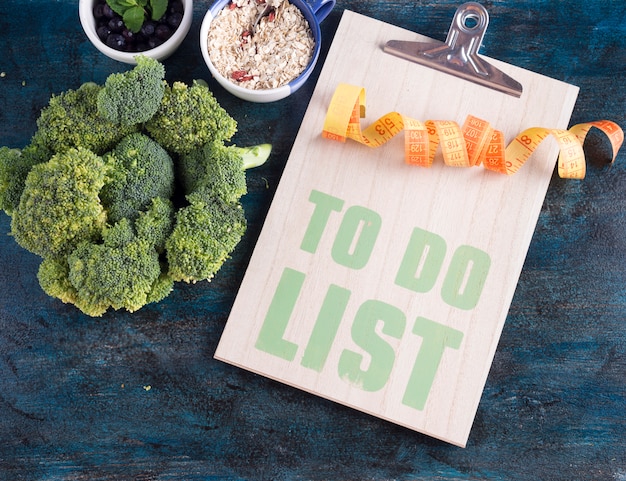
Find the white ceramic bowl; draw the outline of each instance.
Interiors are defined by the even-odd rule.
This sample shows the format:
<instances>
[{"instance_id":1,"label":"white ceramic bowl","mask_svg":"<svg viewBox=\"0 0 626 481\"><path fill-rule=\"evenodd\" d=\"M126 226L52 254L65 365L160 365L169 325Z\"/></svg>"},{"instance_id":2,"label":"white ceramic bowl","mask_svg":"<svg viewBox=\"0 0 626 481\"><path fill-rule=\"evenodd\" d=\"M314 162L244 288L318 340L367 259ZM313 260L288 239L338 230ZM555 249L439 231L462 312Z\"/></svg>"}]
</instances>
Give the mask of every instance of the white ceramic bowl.
<instances>
[{"instance_id":1,"label":"white ceramic bowl","mask_svg":"<svg viewBox=\"0 0 626 481\"><path fill-rule=\"evenodd\" d=\"M82 27L92 44L101 52L112 59L129 64L136 64L135 56L144 55L158 60L162 60L170 56L180 45L188 33L191 26L193 15L193 0L183 0L184 8L183 18L180 25L171 37L161 45L155 48L142 52L124 52L113 49L100 40L96 31L96 23L93 13L93 7L96 0L79 0L79 15Z\"/></svg>"},{"instance_id":2,"label":"white ceramic bowl","mask_svg":"<svg viewBox=\"0 0 626 481\"><path fill-rule=\"evenodd\" d=\"M228 4L231 0L216 0L207 12L201 25L200 36L200 49L206 64L212 75L222 87L234 95L242 99L253 102L262 103L272 102L285 98L302 86L312 73L320 53L321 39L320 24L334 7L336 0L289 0L292 4L299 8L310 26L315 43L315 49L311 60L307 67L298 77L287 84L274 89L248 89L235 84L223 76L216 68L211 61L208 50L208 38L211 22L224 7Z\"/></svg>"}]
</instances>

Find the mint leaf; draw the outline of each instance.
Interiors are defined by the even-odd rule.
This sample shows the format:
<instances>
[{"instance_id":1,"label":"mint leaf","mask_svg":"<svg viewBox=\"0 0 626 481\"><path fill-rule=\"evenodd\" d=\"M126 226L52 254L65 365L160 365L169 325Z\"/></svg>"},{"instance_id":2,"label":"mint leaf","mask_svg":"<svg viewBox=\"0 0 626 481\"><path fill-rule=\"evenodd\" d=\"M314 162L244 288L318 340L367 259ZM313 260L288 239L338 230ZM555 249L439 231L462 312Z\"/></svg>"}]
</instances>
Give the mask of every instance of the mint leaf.
<instances>
[{"instance_id":1,"label":"mint leaf","mask_svg":"<svg viewBox=\"0 0 626 481\"><path fill-rule=\"evenodd\" d=\"M123 19L124 23L128 29L135 33L139 32L143 24L144 20L144 9L140 6L129 7L123 14Z\"/></svg>"},{"instance_id":2,"label":"mint leaf","mask_svg":"<svg viewBox=\"0 0 626 481\"><path fill-rule=\"evenodd\" d=\"M152 11L151 16L152 20L159 20L165 13L167 9L168 5L168 0L150 0L151 10Z\"/></svg>"},{"instance_id":3,"label":"mint leaf","mask_svg":"<svg viewBox=\"0 0 626 481\"><path fill-rule=\"evenodd\" d=\"M127 9L135 4L134 0L106 0L106 2L113 11L122 17Z\"/></svg>"}]
</instances>

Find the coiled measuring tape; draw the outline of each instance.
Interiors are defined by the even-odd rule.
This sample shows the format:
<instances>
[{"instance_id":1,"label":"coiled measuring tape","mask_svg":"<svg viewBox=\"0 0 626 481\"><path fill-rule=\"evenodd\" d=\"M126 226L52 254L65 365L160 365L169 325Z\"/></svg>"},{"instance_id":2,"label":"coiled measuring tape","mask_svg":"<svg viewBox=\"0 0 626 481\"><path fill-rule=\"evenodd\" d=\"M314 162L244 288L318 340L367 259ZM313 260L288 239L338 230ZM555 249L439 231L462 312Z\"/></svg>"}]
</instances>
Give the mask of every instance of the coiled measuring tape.
<instances>
[{"instance_id":1,"label":"coiled measuring tape","mask_svg":"<svg viewBox=\"0 0 626 481\"><path fill-rule=\"evenodd\" d=\"M455 121L443 120L418 121L396 112L386 114L362 130L360 118L365 117L365 89L354 85L339 84L331 100L324 123L322 137L342 142L351 139L370 147L379 147L401 132L405 132L405 160L407 164L425 167L432 166L437 151L440 146L446 166L469 167L482 165L487 169L504 174L511 175L518 171L540 144L550 136L555 138L559 146L558 173L561 178L580 179L585 178L586 168L583 144L587 134L592 127L597 128L607 136L611 144L613 155L611 162L613 164L624 139L623 131L616 123L606 120L577 124L568 130L537 127L526 129L515 137L506 147L503 133L495 129L486 121L469 115L461 127Z\"/></svg>"}]
</instances>

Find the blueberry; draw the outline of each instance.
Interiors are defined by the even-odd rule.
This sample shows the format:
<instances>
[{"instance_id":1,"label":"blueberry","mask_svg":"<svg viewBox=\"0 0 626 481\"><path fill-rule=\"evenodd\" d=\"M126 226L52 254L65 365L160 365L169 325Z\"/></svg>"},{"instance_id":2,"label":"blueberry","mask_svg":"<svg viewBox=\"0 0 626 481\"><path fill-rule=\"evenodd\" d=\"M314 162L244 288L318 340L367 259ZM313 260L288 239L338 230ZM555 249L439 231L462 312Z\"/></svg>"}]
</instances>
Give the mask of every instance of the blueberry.
<instances>
[{"instance_id":1,"label":"blueberry","mask_svg":"<svg viewBox=\"0 0 626 481\"><path fill-rule=\"evenodd\" d=\"M156 25L153 21L148 21L143 24L143 25L141 29L141 33L146 37L150 37L151 36L155 33Z\"/></svg>"},{"instance_id":2,"label":"blueberry","mask_svg":"<svg viewBox=\"0 0 626 481\"><path fill-rule=\"evenodd\" d=\"M103 15L108 18L110 19L117 15L115 13L108 5L109 4L105 4L103 7Z\"/></svg>"},{"instance_id":3,"label":"blueberry","mask_svg":"<svg viewBox=\"0 0 626 481\"><path fill-rule=\"evenodd\" d=\"M180 0L171 0L170 3L169 9L170 13L180 13L182 14L184 10L183 6L183 2Z\"/></svg>"},{"instance_id":4,"label":"blueberry","mask_svg":"<svg viewBox=\"0 0 626 481\"><path fill-rule=\"evenodd\" d=\"M105 17L104 10L104 4L99 3L94 6L93 10L93 14L95 19L98 20L104 17Z\"/></svg>"},{"instance_id":5,"label":"blueberry","mask_svg":"<svg viewBox=\"0 0 626 481\"><path fill-rule=\"evenodd\" d=\"M149 37L147 44L149 49L151 49L155 48L159 46L163 43L163 41L156 37L151 37L150 39Z\"/></svg>"},{"instance_id":6,"label":"blueberry","mask_svg":"<svg viewBox=\"0 0 626 481\"><path fill-rule=\"evenodd\" d=\"M184 14L177 12L175 12L168 15L167 20L168 25L175 29L179 27L182 21L183 15Z\"/></svg>"},{"instance_id":7,"label":"blueberry","mask_svg":"<svg viewBox=\"0 0 626 481\"><path fill-rule=\"evenodd\" d=\"M126 46L126 42L123 36L119 34L115 33L113 33L107 37L106 43L107 45L108 46L117 50L124 50Z\"/></svg>"},{"instance_id":8,"label":"blueberry","mask_svg":"<svg viewBox=\"0 0 626 481\"><path fill-rule=\"evenodd\" d=\"M167 25L161 24L156 27L155 32L156 37L161 40L165 40L169 39L172 34L172 31Z\"/></svg>"},{"instance_id":9,"label":"blueberry","mask_svg":"<svg viewBox=\"0 0 626 481\"><path fill-rule=\"evenodd\" d=\"M121 31L121 35L127 40L125 41L134 41L136 37L136 34L130 30L126 28L125 28Z\"/></svg>"},{"instance_id":10,"label":"blueberry","mask_svg":"<svg viewBox=\"0 0 626 481\"><path fill-rule=\"evenodd\" d=\"M106 42L108 36L112 33L108 26L101 26L97 28L97 34L100 39L104 42Z\"/></svg>"},{"instance_id":11,"label":"blueberry","mask_svg":"<svg viewBox=\"0 0 626 481\"><path fill-rule=\"evenodd\" d=\"M108 23L108 27L110 28L112 32L119 33L124 29L124 24L123 20L119 17L116 17L111 19Z\"/></svg>"}]
</instances>

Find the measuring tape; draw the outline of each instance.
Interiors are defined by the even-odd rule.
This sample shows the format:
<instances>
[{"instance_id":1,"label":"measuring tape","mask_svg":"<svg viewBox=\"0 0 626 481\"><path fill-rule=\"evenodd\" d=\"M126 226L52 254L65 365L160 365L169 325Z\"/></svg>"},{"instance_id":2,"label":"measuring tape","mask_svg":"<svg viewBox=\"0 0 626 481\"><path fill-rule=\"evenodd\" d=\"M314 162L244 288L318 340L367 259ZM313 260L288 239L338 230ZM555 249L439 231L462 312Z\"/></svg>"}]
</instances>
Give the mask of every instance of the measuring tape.
<instances>
[{"instance_id":1,"label":"measuring tape","mask_svg":"<svg viewBox=\"0 0 626 481\"><path fill-rule=\"evenodd\" d=\"M436 151L441 148L445 165L459 167L470 167L482 165L487 169L504 174L511 175L518 171L543 140L550 136L555 138L559 146L558 171L560 178L584 179L586 167L583 144L587 134L592 127L598 128L609 138L613 153L612 164L624 139L623 131L616 123L607 120L578 124L568 130L537 127L526 129L515 137L506 147L503 133L495 129L486 121L469 115L461 128L455 121L429 120L422 122L395 112L388 113L362 130L360 119L365 117L365 88L345 84L339 84L331 100L324 123L322 134L324 138L344 142L351 139L371 147L379 147L401 132L405 131L405 160L407 164L425 167L432 166Z\"/></svg>"}]
</instances>

